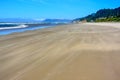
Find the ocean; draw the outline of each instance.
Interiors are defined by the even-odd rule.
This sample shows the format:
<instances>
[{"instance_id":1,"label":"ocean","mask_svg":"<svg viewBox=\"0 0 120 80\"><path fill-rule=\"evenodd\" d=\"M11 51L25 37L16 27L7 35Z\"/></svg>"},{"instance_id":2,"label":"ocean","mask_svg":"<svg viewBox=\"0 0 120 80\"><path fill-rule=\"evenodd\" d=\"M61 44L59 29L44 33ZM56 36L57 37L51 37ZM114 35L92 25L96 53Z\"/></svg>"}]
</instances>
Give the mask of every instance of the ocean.
<instances>
[{"instance_id":1,"label":"ocean","mask_svg":"<svg viewBox=\"0 0 120 80\"><path fill-rule=\"evenodd\" d=\"M5 35L18 32L22 32L32 30L34 30L46 28L55 26L55 24L49 24L45 25L38 23L40 24L36 23L38 24L35 24L31 23L33 24L23 23L0 23L0 35Z\"/></svg>"}]
</instances>

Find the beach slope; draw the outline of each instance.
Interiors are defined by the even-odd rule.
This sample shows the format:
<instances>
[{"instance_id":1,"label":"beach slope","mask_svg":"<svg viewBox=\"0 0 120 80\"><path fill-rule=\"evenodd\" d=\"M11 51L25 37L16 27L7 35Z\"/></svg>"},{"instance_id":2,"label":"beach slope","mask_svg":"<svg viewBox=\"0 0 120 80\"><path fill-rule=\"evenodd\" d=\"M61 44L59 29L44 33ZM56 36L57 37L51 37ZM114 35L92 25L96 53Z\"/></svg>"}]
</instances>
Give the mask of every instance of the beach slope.
<instances>
[{"instance_id":1,"label":"beach slope","mask_svg":"<svg viewBox=\"0 0 120 80\"><path fill-rule=\"evenodd\" d=\"M0 80L120 80L120 23L82 23L80 24L75 24L59 26L53 28L41 29L42 30L29 31L21 33L16 33L0 37Z\"/></svg>"}]
</instances>

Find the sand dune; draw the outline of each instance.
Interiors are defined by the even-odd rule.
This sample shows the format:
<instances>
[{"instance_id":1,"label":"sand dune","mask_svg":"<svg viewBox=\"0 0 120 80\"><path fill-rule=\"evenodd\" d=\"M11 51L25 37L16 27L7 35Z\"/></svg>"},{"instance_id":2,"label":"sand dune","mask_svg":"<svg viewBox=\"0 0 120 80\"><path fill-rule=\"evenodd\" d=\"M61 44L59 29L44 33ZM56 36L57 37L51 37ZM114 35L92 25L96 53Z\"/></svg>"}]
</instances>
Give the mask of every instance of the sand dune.
<instances>
[{"instance_id":1,"label":"sand dune","mask_svg":"<svg viewBox=\"0 0 120 80\"><path fill-rule=\"evenodd\" d=\"M107 23L104 25L100 23L96 25L95 23L90 23L92 24L75 24L60 26L52 28L45 29L33 31L29 31L21 33L17 33L0 37L0 80L120 80L120 27L120 23L117 23L117 25L114 25L116 23L111 23L111 24L115 26L110 26L110 24L107 25Z\"/></svg>"}]
</instances>

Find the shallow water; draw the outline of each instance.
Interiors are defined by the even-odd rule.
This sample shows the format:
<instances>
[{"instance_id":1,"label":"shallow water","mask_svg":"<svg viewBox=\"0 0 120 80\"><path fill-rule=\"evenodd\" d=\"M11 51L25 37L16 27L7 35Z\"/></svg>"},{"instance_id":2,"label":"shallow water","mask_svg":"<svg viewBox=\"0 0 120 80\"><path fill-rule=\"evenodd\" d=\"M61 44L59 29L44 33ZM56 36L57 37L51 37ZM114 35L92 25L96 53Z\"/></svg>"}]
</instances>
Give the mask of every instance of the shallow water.
<instances>
[{"instance_id":1,"label":"shallow water","mask_svg":"<svg viewBox=\"0 0 120 80\"><path fill-rule=\"evenodd\" d=\"M56 26L54 25L51 25L47 26L36 26L30 27L18 28L8 29L4 29L0 30L0 35L5 35L18 32L22 32L32 30L34 30L46 28Z\"/></svg>"}]
</instances>

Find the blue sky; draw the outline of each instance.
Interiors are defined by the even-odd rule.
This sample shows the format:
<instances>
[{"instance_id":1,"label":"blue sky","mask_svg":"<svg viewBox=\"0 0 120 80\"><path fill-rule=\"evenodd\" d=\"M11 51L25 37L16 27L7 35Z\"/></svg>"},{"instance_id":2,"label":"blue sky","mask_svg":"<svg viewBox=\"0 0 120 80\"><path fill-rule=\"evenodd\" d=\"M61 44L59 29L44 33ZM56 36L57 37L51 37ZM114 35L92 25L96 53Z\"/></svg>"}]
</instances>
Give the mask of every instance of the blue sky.
<instances>
[{"instance_id":1,"label":"blue sky","mask_svg":"<svg viewBox=\"0 0 120 80\"><path fill-rule=\"evenodd\" d=\"M0 0L0 18L32 18L36 19L53 18L61 18L72 19L85 16L94 12L95 12L100 9L105 8L115 8L120 6L120 0Z\"/></svg>"}]
</instances>

